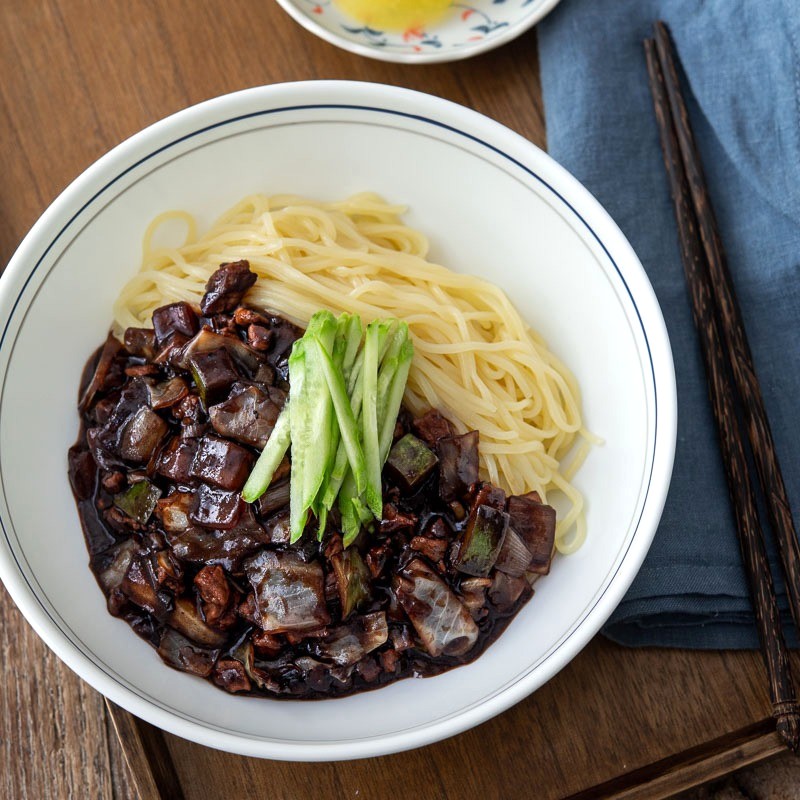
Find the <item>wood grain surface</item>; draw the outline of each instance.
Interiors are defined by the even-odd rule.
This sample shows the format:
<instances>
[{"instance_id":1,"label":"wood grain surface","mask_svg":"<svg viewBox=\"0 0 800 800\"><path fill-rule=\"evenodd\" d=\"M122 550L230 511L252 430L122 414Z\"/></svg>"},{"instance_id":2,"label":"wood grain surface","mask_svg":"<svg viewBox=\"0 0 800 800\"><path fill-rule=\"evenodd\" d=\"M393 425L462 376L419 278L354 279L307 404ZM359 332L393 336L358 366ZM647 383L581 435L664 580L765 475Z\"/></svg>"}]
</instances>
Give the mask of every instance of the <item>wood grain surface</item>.
<instances>
[{"instance_id":1,"label":"wood grain surface","mask_svg":"<svg viewBox=\"0 0 800 800\"><path fill-rule=\"evenodd\" d=\"M477 799L520 797L663 797L746 762L766 757L780 749L770 727L770 705L759 654L622 649L599 638L544 688L499 717L463 735L408 754L339 764L293 764L246 759L206 749L165 733L162 740L171 760L142 771L141 754L160 740L121 710L112 712L140 782L138 791L102 699L47 651L0 588L0 798L153 798L166 780L161 768L173 769L187 799L267 796L274 800L407 797ZM386 82L431 92L472 107L500 121L542 146L546 139L533 31L506 47L467 62L422 68L390 65L353 56L321 42L298 27L270 0L12 0L0 4L0 265L5 264L25 233L53 198L88 165L115 144L150 123L189 104L233 90L278 81L316 78L345 78Z\"/></svg>"}]
</instances>

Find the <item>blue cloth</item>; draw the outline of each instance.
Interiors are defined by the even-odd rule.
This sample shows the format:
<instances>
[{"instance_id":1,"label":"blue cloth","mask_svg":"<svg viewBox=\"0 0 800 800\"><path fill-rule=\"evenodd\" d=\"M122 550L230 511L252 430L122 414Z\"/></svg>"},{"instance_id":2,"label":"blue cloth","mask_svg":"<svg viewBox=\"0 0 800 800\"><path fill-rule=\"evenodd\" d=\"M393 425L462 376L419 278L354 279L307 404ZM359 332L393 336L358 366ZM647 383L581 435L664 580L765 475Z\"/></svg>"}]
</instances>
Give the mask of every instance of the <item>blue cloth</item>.
<instances>
[{"instance_id":1,"label":"blue cloth","mask_svg":"<svg viewBox=\"0 0 800 800\"><path fill-rule=\"evenodd\" d=\"M603 632L623 644L708 648L754 648L758 643L701 362L678 251L677 233L660 150L642 46L657 18L669 24L685 73L687 102L766 402L795 520L800 522L800 78L800 5L794 0L564 0L539 27L539 49L549 152L589 188L627 235L647 271L665 315L676 367L679 411L677 454L668 500L653 546L638 577ZM781 585L780 601L790 640L795 642Z\"/></svg>"}]
</instances>

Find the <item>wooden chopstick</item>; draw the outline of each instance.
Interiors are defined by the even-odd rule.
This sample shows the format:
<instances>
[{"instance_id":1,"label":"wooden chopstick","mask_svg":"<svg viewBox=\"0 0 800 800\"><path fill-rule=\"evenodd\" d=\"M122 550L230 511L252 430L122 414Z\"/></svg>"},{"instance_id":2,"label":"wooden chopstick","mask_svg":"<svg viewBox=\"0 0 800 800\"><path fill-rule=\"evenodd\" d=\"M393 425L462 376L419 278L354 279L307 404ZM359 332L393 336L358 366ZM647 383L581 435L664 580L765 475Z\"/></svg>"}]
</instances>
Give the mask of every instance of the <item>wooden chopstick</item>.
<instances>
[{"instance_id":1,"label":"wooden chopstick","mask_svg":"<svg viewBox=\"0 0 800 800\"><path fill-rule=\"evenodd\" d=\"M800 743L800 713L795 692L762 530L759 523L753 489L749 476L744 446L744 437L737 422L733 388L723 352L723 345L715 310L712 283L698 229L699 220L709 203L698 211L693 204L682 153L679 147L667 92L666 79L653 40L645 40L645 53L664 159L674 205L679 234L682 261L691 299L693 316L700 340L714 415L717 425L729 491L736 518L737 530L745 571L748 577L758 631L769 680L770 697L779 733L790 748L796 752Z\"/></svg>"},{"instance_id":2,"label":"wooden chopstick","mask_svg":"<svg viewBox=\"0 0 800 800\"><path fill-rule=\"evenodd\" d=\"M748 436L771 526L776 536L790 607L796 628L800 632L800 549L789 503L747 337L705 182L701 163L678 80L674 47L667 27L662 21L655 24L655 43L664 78L674 126L697 218L699 231L711 278L712 290L721 325L727 356L747 424Z\"/></svg>"}]
</instances>

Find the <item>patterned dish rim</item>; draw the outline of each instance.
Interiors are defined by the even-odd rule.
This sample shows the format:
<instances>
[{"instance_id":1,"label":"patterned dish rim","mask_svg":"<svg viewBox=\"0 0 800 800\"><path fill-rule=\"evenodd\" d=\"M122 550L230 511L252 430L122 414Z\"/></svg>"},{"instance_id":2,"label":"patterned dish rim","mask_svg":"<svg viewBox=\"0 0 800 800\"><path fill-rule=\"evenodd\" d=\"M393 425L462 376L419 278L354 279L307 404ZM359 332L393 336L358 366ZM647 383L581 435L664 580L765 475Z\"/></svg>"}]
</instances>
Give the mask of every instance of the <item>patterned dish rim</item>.
<instances>
[{"instance_id":1,"label":"patterned dish rim","mask_svg":"<svg viewBox=\"0 0 800 800\"><path fill-rule=\"evenodd\" d=\"M411 64L441 63L466 59L494 49L516 38L531 28L552 10L561 0L523 0L519 17L516 21L491 27L494 23L487 17L485 28L480 37L470 38L457 45L443 48L435 33L435 27L430 33L417 29L409 30L402 33L390 34L374 30L367 26L347 31L352 34L364 35L364 42L355 41L342 34L336 32L311 16L301 6L307 4L313 13L321 14L323 8L332 4L333 0L275 0L298 23L308 31L331 44L347 51L370 58L389 62ZM462 18L471 13L486 14L474 6L454 1L453 6L463 7ZM386 36L396 35L400 40L396 43L388 42ZM493 0L493 2L506 2L506 0Z\"/></svg>"}]
</instances>

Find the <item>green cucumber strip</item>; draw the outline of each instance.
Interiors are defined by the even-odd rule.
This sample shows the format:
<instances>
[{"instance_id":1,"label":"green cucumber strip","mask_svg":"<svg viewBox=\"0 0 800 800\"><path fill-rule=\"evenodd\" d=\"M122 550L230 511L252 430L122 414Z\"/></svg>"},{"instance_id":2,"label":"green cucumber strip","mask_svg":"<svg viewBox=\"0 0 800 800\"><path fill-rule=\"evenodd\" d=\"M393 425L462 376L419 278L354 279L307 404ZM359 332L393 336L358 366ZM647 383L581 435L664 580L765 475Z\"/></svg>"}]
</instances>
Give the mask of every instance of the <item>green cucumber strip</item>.
<instances>
[{"instance_id":1,"label":"green cucumber strip","mask_svg":"<svg viewBox=\"0 0 800 800\"><path fill-rule=\"evenodd\" d=\"M321 311L312 316L305 335L295 343L289 361L290 395L290 428L293 464L290 491L290 542L295 542L302 536L309 517L309 511L314 509L316 497L324 481L332 456L330 443L333 421L333 408L315 348L308 348L308 336L316 336L327 346L333 346L336 329L336 318L328 311Z\"/></svg>"},{"instance_id":2,"label":"green cucumber strip","mask_svg":"<svg viewBox=\"0 0 800 800\"><path fill-rule=\"evenodd\" d=\"M329 492L327 488L330 484L336 458L342 449L339 427L334 418L331 428L331 455L329 459L328 468L323 485L315 501L314 513L319 517L324 510L328 511L332 506L332 502L327 500ZM347 380L343 367L348 345L348 337L353 318L360 322L359 317L355 317L345 312L338 317L335 339L331 355L333 362L343 373L345 381Z\"/></svg>"},{"instance_id":3,"label":"green cucumber strip","mask_svg":"<svg viewBox=\"0 0 800 800\"><path fill-rule=\"evenodd\" d=\"M333 337L335 336L337 323L336 317L329 311L325 310L321 310L312 315L303 338L307 336L322 336L324 344L330 349L333 345Z\"/></svg>"},{"instance_id":4,"label":"green cucumber strip","mask_svg":"<svg viewBox=\"0 0 800 800\"><path fill-rule=\"evenodd\" d=\"M340 441L329 480L324 499L324 504L331 508L336 497L350 468L347 452L342 441Z\"/></svg>"},{"instance_id":5,"label":"green cucumber strip","mask_svg":"<svg viewBox=\"0 0 800 800\"><path fill-rule=\"evenodd\" d=\"M356 514L351 504L347 503L341 510L341 514L343 538L343 543L344 547L349 547L359 534L361 527L361 523Z\"/></svg>"},{"instance_id":6,"label":"green cucumber strip","mask_svg":"<svg viewBox=\"0 0 800 800\"><path fill-rule=\"evenodd\" d=\"M366 464L357 426L350 400L347 395L342 374L317 338L312 340L317 346L317 356L320 361L334 407L342 442L356 483L356 489L359 494L365 490L366 482Z\"/></svg>"},{"instance_id":7,"label":"green cucumber strip","mask_svg":"<svg viewBox=\"0 0 800 800\"><path fill-rule=\"evenodd\" d=\"M295 342L289 360L289 376L290 380L289 401L289 417L290 437L292 444L292 465L290 491L290 541L295 542L301 537L308 517L307 509L303 505L303 490L305 459L305 446L307 439L304 433L305 423L305 389L306 363L304 342L301 338Z\"/></svg>"},{"instance_id":8,"label":"green cucumber strip","mask_svg":"<svg viewBox=\"0 0 800 800\"><path fill-rule=\"evenodd\" d=\"M290 443L290 422L289 403L287 402L280 413L266 444L254 466L241 493L242 498L249 503L255 502L266 490L270 484L275 471L281 462L287 451Z\"/></svg>"},{"instance_id":9,"label":"green cucumber strip","mask_svg":"<svg viewBox=\"0 0 800 800\"><path fill-rule=\"evenodd\" d=\"M374 516L370 510L365 504L361 498L356 498L353 500L353 504L356 514L360 520L362 525L366 524L372 521Z\"/></svg>"},{"instance_id":10,"label":"green cucumber strip","mask_svg":"<svg viewBox=\"0 0 800 800\"><path fill-rule=\"evenodd\" d=\"M364 359L364 347L359 348L355 357L347 384L347 390L354 416L360 426L360 417L363 393L363 386L361 382L361 375ZM324 500L325 504L331 507L341 488L348 466L347 454L341 441L334 459L334 465L331 473L329 485ZM355 317L358 321L357 329L360 336L362 330L360 318Z\"/></svg>"},{"instance_id":11,"label":"green cucumber strip","mask_svg":"<svg viewBox=\"0 0 800 800\"><path fill-rule=\"evenodd\" d=\"M349 318L345 333L346 337L345 350L342 365L343 374L346 380L348 380L360 349L363 336L363 328L361 320L358 315L348 315Z\"/></svg>"},{"instance_id":12,"label":"green cucumber strip","mask_svg":"<svg viewBox=\"0 0 800 800\"><path fill-rule=\"evenodd\" d=\"M378 362L378 369L386 356L388 350L394 340L395 334L397 332L399 323L397 319L393 318L388 318L376 321L379 325L381 333L380 338L380 346Z\"/></svg>"},{"instance_id":13,"label":"green cucumber strip","mask_svg":"<svg viewBox=\"0 0 800 800\"><path fill-rule=\"evenodd\" d=\"M338 503L342 521L343 541L348 546L355 540L364 524L369 522L373 519L373 515L356 492L355 483L352 474L348 472L338 497Z\"/></svg>"},{"instance_id":14,"label":"green cucumber strip","mask_svg":"<svg viewBox=\"0 0 800 800\"><path fill-rule=\"evenodd\" d=\"M292 517L291 506L291 501L290 503L290 538L289 543L292 544L296 543L302 537L309 518L310 510L307 508L301 511L297 517Z\"/></svg>"},{"instance_id":15,"label":"green cucumber strip","mask_svg":"<svg viewBox=\"0 0 800 800\"><path fill-rule=\"evenodd\" d=\"M348 393L352 397L359 383L363 364L364 350L363 346L358 352L349 376L347 381ZM388 335L395 330L396 319L383 319L374 321L380 325L382 331L381 338L382 343L379 358L379 364L383 359L392 337Z\"/></svg>"},{"instance_id":16,"label":"green cucumber strip","mask_svg":"<svg viewBox=\"0 0 800 800\"><path fill-rule=\"evenodd\" d=\"M347 333L349 329L350 321L350 315L346 313L342 313L338 318L333 348L331 354L334 363L341 369L343 364L347 343Z\"/></svg>"},{"instance_id":17,"label":"green cucumber strip","mask_svg":"<svg viewBox=\"0 0 800 800\"><path fill-rule=\"evenodd\" d=\"M304 509L317 508L316 498L324 484L336 452L332 445L332 430L335 423L332 403L317 349L308 343L317 337L328 354L333 349L337 325L335 317L328 311L320 311L313 315L303 339L306 358L305 383L303 395L304 404L301 410L304 414L302 451L305 459L302 488L302 505Z\"/></svg>"},{"instance_id":18,"label":"green cucumber strip","mask_svg":"<svg viewBox=\"0 0 800 800\"><path fill-rule=\"evenodd\" d=\"M355 360L351 368L347 383L348 394L352 397L355 390L360 382L360 378L363 367L364 353L363 346L358 352Z\"/></svg>"},{"instance_id":19,"label":"green cucumber strip","mask_svg":"<svg viewBox=\"0 0 800 800\"><path fill-rule=\"evenodd\" d=\"M332 355L333 363L341 370L345 383L347 382L352 361L345 368L345 361L349 358L350 334L354 321L358 324L359 339L356 343L356 347L360 346L361 325L359 316L344 312L338 318L335 342ZM342 458L346 459L346 455L341 442L341 437L338 425L334 424L332 428L331 451L332 457L329 461L329 467L325 481L324 496L321 492L318 496L319 511L316 511L318 517L324 507L326 511L331 508L335 499L335 494L329 499L330 492L329 488L339 453L342 452Z\"/></svg>"},{"instance_id":20,"label":"green cucumber strip","mask_svg":"<svg viewBox=\"0 0 800 800\"><path fill-rule=\"evenodd\" d=\"M313 505L313 510L319 521L318 530L318 539L323 535L328 513L333 506L344 475L344 471L348 465L347 452L341 440L339 426L334 414L331 429L331 450L325 477ZM362 330L360 318L356 315L351 315L345 312L339 316L332 356L333 363L341 369L345 382L347 377L344 371L344 359L350 359L351 348L353 361L361 340ZM358 333L354 348L350 340L352 330Z\"/></svg>"},{"instance_id":21,"label":"green cucumber strip","mask_svg":"<svg viewBox=\"0 0 800 800\"><path fill-rule=\"evenodd\" d=\"M320 504L319 514L317 514L317 541L321 543L322 539L325 534L325 527L328 523L328 510L324 505Z\"/></svg>"},{"instance_id":22,"label":"green cucumber strip","mask_svg":"<svg viewBox=\"0 0 800 800\"><path fill-rule=\"evenodd\" d=\"M363 336L363 328L359 315L353 315L350 319L347 334L349 338L343 365L343 376L347 384L347 389L354 418L359 422L361 409L362 389L360 376L363 365L364 350L361 346L361 340ZM343 442L339 440L334 460L321 506L332 508L337 497L349 468L349 460ZM348 376L344 371L352 357Z\"/></svg>"},{"instance_id":23,"label":"green cucumber strip","mask_svg":"<svg viewBox=\"0 0 800 800\"><path fill-rule=\"evenodd\" d=\"M349 466L349 461L344 444L340 441L335 457L325 497L325 504L331 507L341 487ZM363 386L361 382L357 381L353 390L350 394L350 403L355 421L356 419L360 437L360 421L363 393ZM361 366L363 362L363 348L359 355L359 376Z\"/></svg>"},{"instance_id":24,"label":"green cucumber strip","mask_svg":"<svg viewBox=\"0 0 800 800\"><path fill-rule=\"evenodd\" d=\"M388 392L384 402L384 414L379 439L381 469L385 462L391 448L396 421L400 410L414 351L412 340L408 339L403 343L397 358L397 366Z\"/></svg>"},{"instance_id":25,"label":"green cucumber strip","mask_svg":"<svg viewBox=\"0 0 800 800\"><path fill-rule=\"evenodd\" d=\"M346 450L340 439L333 466L331 471L322 501L322 505L328 509L332 508L340 490L345 476L349 468L349 463Z\"/></svg>"},{"instance_id":26,"label":"green cucumber strip","mask_svg":"<svg viewBox=\"0 0 800 800\"><path fill-rule=\"evenodd\" d=\"M346 475L343 481L337 497L338 505L340 513L343 536L343 541L347 541L349 545L357 536L360 530L361 525L360 520L357 515L353 503L356 491L354 478L348 468Z\"/></svg>"},{"instance_id":27,"label":"green cucumber strip","mask_svg":"<svg viewBox=\"0 0 800 800\"><path fill-rule=\"evenodd\" d=\"M321 485L314 498L311 505L311 509L314 514L320 521L324 523L322 518L332 506L332 504L326 505L326 497L331 478L331 474L334 466L334 455L338 453L338 449L341 444L340 435L335 413L330 416L330 426L329 430L330 446ZM318 536L324 528L324 524L318 531Z\"/></svg>"},{"instance_id":28,"label":"green cucumber strip","mask_svg":"<svg viewBox=\"0 0 800 800\"><path fill-rule=\"evenodd\" d=\"M381 367L392 359L396 359L400 351L402 345L408 338L408 324L399 320L394 326L390 334L387 338L386 347L381 359Z\"/></svg>"},{"instance_id":29,"label":"green cucumber strip","mask_svg":"<svg viewBox=\"0 0 800 800\"><path fill-rule=\"evenodd\" d=\"M378 419L384 422L387 415L386 401L396 372L400 362L400 356L403 345L408 341L408 327L406 323L400 323L396 327L379 369L378 382ZM392 421L396 419L396 414Z\"/></svg>"},{"instance_id":30,"label":"green cucumber strip","mask_svg":"<svg viewBox=\"0 0 800 800\"><path fill-rule=\"evenodd\" d=\"M364 495L367 505L377 519L381 519L382 505L381 467L377 415L378 407L377 389L380 354L387 332L387 326L376 319L367 326L364 348L364 362L361 374L363 393L361 418L362 424L362 438L367 470L367 477Z\"/></svg>"}]
</instances>

